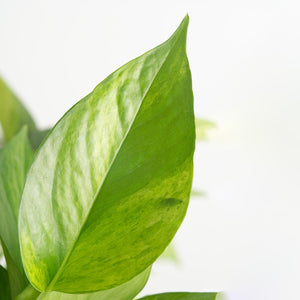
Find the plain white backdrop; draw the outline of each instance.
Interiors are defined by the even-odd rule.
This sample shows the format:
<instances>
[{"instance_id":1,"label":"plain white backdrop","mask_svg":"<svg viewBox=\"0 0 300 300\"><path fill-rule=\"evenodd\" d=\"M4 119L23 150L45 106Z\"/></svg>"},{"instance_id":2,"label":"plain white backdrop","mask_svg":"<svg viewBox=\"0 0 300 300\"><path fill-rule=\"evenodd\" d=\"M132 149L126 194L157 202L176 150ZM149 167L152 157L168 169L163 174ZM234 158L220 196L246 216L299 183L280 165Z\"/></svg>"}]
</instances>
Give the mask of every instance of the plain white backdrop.
<instances>
[{"instance_id":1,"label":"plain white backdrop","mask_svg":"<svg viewBox=\"0 0 300 300\"><path fill-rule=\"evenodd\" d=\"M216 122L218 128L211 132L209 141L199 144L195 156L195 186L206 192L206 197L192 200L185 220L175 239L178 254L180 261L177 265L169 262L161 262L156 264L143 294L168 291L225 291L229 300L253 300L298 299L300 279L300 158L300 103L300 1L269 1L265 0L239 1L206 0L190 1L99 1L94 0L50 1L30 1L0 0L0 73L27 106L41 127L51 126L76 102L91 91L95 86L118 67L162 42L170 36L187 12L190 17L187 50L192 70L196 115Z\"/></svg>"}]
</instances>

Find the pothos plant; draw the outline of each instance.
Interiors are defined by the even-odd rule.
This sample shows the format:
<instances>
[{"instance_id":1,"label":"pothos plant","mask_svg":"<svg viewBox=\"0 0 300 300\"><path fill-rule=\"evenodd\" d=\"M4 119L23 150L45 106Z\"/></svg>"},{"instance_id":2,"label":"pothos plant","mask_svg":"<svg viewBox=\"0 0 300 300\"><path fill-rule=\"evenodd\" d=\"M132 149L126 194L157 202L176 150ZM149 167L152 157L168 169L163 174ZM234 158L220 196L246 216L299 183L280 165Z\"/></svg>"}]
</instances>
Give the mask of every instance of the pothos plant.
<instances>
[{"instance_id":1,"label":"pothos plant","mask_svg":"<svg viewBox=\"0 0 300 300\"><path fill-rule=\"evenodd\" d=\"M195 124L191 75L186 54L186 37L188 21L187 15L176 31L166 42L124 65L105 79L88 95L72 107L49 132L38 130L29 113L4 82L0 80L0 119L3 135L2 148L0 152L0 235L7 268L0 266L0 299L78 300L95 299L131 300L142 290L148 279L152 265L172 240L186 213L191 191L193 172L193 157L195 145ZM209 300L216 299L218 293L167 293L144 297L143 299L196 299Z\"/></svg>"}]
</instances>

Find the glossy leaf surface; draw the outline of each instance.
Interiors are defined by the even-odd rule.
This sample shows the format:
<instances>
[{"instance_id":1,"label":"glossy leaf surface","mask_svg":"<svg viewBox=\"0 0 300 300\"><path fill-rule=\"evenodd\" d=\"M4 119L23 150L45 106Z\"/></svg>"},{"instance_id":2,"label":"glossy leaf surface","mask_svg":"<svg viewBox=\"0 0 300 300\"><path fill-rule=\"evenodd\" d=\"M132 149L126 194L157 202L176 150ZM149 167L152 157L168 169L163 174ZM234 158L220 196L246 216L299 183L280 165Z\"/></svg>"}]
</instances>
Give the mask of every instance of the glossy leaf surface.
<instances>
[{"instance_id":1,"label":"glossy leaf surface","mask_svg":"<svg viewBox=\"0 0 300 300\"><path fill-rule=\"evenodd\" d=\"M0 299L3 300L10 300L10 292L9 283L8 274L7 270L0 265Z\"/></svg>"},{"instance_id":2,"label":"glossy leaf surface","mask_svg":"<svg viewBox=\"0 0 300 300\"><path fill-rule=\"evenodd\" d=\"M79 293L110 289L131 279L152 264L168 245L183 220L188 204L192 180L193 156L195 144L195 131L191 77L185 48L188 17L186 17L178 29L168 41L123 66L98 85L93 92L79 102L61 119L50 133L37 154L28 175L22 199L19 227L22 257L27 275L34 287L41 291L57 291L69 293Z\"/></svg>"},{"instance_id":3,"label":"glossy leaf surface","mask_svg":"<svg viewBox=\"0 0 300 300\"><path fill-rule=\"evenodd\" d=\"M179 292L175 292L173 293L165 293L152 295L141 298L140 300L217 300L218 293L197 293Z\"/></svg>"},{"instance_id":4,"label":"glossy leaf surface","mask_svg":"<svg viewBox=\"0 0 300 300\"><path fill-rule=\"evenodd\" d=\"M19 131L24 125L28 125L29 135L36 131L36 127L33 120L27 110L2 79L0 77L0 124L1 124L5 140L8 141L12 139Z\"/></svg>"},{"instance_id":5,"label":"glossy leaf surface","mask_svg":"<svg viewBox=\"0 0 300 300\"><path fill-rule=\"evenodd\" d=\"M140 274L135 277L129 281L121 285L111 289L94 293L86 294L67 294L58 292L54 292L44 293L39 296L38 300L109 300L113 299L122 300L132 300L143 288L147 282L149 277L151 268L148 268Z\"/></svg>"}]
</instances>

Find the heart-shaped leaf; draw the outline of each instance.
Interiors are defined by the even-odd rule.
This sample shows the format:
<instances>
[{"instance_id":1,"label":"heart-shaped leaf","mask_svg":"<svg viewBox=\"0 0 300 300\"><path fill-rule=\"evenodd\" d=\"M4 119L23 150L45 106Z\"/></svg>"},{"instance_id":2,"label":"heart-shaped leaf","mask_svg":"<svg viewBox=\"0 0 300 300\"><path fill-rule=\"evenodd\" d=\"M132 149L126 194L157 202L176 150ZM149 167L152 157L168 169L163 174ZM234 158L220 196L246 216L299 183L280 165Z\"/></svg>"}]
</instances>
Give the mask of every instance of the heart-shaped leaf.
<instances>
[{"instance_id":1,"label":"heart-shaped leaf","mask_svg":"<svg viewBox=\"0 0 300 300\"><path fill-rule=\"evenodd\" d=\"M166 42L125 65L112 74L96 87L93 92L76 104L56 125L38 151L27 178L22 199L19 224L21 251L26 274L34 287L41 291L57 291L69 293L79 293L110 289L131 279L152 264L168 245L183 220L188 204L192 180L195 131L191 77L186 52L186 36L188 21L187 16L171 38Z\"/></svg>"}]
</instances>

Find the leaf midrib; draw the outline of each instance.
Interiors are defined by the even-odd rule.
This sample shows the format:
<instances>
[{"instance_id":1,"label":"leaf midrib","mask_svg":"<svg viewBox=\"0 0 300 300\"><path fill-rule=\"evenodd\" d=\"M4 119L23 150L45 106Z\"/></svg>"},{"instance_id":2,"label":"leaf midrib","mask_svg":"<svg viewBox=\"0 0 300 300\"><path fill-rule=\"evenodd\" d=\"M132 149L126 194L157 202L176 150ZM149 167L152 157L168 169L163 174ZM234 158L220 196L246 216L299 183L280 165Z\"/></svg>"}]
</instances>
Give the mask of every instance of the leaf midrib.
<instances>
[{"instance_id":1,"label":"leaf midrib","mask_svg":"<svg viewBox=\"0 0 300 300\"><path fill-rule=\"evenodd\" d=\"M176 34L176 38L172 46L167 53L157 72L151 81L145 92L133 118L123 138L120 143L119 147L118 147L112 160L108 167L106 172L101 183L95 195L91 205L88 211L84 220L81 225L80 229L70 249L67 253L61 265L53 278L46 288L44 292L50 292L52 287L54 286L61 274L65 265L74 249L77 242L81 234L83 228L89 217L91 211L94 205L102 187L119 153L121 148L127 137L140 111L142 105L145 99L153 84L165 63L170 54L177 43L179 37L181 33L184 28L182 25L178 33L177 31L173 34ZM171 36L165 43L169 43L175 36ZM160 48L163 44L159 46L155 48Z\"/></svg>"}]
</instances>

